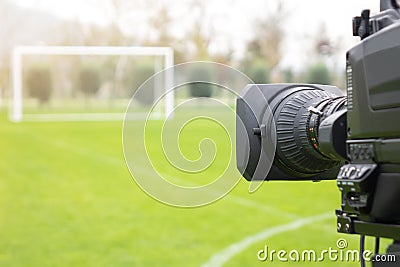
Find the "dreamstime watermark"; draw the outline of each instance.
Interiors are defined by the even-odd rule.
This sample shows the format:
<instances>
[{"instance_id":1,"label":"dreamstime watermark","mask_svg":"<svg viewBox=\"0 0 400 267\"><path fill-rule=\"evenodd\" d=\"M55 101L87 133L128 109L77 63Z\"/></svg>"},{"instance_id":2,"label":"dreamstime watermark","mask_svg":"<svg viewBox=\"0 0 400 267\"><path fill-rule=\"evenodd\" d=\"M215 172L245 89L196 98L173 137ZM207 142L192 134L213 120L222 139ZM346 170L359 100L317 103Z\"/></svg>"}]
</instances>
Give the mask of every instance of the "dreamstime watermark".
<instances>
[{"instance_id":1,"label":"dreamstime watermark","mask_svg":"<svg viewBox=\"0 0 400 267\"><path fill-rule=\"evenodd\" d=\"M301 250L294 249L288 250L279 249L281 250L270 249L266 244L263 249L262 249L257 252L257 259L262 262L267 261L272 262L276 261L283 262L322 262L326 261L337 262L359 262L363 259L368 262L374 261L377 262L396 262L396 256L391 254L377 255L373 258L374 254L371 250L366 250L362 253L358 250L354 250L348 249L348 242L344 239L338 239L335 247L331 247L318 251L313 249Z\"/></svg>"}]
</instances>

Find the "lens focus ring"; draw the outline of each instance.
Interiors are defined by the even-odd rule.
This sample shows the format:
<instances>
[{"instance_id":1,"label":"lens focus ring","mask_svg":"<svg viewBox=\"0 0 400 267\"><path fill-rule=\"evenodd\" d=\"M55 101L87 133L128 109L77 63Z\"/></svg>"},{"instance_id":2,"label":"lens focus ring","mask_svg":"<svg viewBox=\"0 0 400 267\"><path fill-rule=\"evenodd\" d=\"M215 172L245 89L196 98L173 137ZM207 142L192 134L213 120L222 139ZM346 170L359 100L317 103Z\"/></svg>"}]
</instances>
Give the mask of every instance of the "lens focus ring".
<instances>
[{"instance_id":1,"label":"lens focus ring","mask_svg":"<svg viewBox=\"0 0 400 267\"><path fill-rule=\"evenodd\" d=\"M333 98L328 92L315 89L304 90L298 91L285 98L279 105L274 113L274 117L276 122L277 136L277 156L274 162L284 168L290 174L302 177L312 176L333 167L338 163L327 158L320 153L315 145L316 141L311 139L319 134L315 131L312 137L310 134L310 121L311 115L309 108L317 107L320 103ZM315 127L311 130L317 131L318 127ZM313 123L318 125L319 121Z\"/></svg>"}]
</instances>

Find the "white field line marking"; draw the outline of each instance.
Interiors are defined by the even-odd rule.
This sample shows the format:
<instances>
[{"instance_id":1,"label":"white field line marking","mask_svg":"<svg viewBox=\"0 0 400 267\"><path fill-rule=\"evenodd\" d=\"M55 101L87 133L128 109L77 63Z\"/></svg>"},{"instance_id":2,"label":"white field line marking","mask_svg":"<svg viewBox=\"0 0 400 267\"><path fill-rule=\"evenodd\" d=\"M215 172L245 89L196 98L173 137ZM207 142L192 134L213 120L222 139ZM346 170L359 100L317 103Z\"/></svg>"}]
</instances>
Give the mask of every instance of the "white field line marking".
<instances>
[{"instance_id":1,"label":"white field line marking","mask_svg":"<svg viewBox=\"0 0 400 267\"><path fill-rule=\"evenodd\" d=\"M253 201L246 198L235 196L229 194L225 194L224 192L213 191L216 193L220 193L221 195L225 195L223 198L238 205L259 210L264 212L268 214L272 214L278 216L284 217L290 219L294 219L299 218L299 216L293 213L286 212L264 204L260 204L259 202ZM179 178L170 176L164 176L164 178L168 178L169 181L173 181L178 182L181 184L185 184L187 186L199 186L199 185L191 181L189 182Z\"/></svg>"},{"instance_id":2,"label":"white field line marking","mask_svg":"<svg viewBox=\"0 0 400 267\"><path fill-rule=\"evenodd\" d=\"M232 195L226 195L225 197L226 199L239 205L259 210L269 214L273 214L279 216L284 217L288 219L298 219L301 218L297 215L293 213L282 211L272 206L266 205L262 203L247 199L248 198L239 197Z\"/></svg>"},{"instance_id":3,"label":"white field line marking","mask_svg":"<svg viewBox=\"0 0 400 267\"><path fill-rule=\"evenodd\" d=\"M223 250L213 255L209 260L209 261L202 265L202 267L221 267L233 257L241 252L250 246L255 243L266 239L273 236L289 231L297 229L309 224L319 221L325 220L333 216L331 212L330 212L296 220L289 223L266 229L262 231L251 236L246 237L238 242L232 244Z\"/></svg>"},{"instance_id":4,"label":"white field line marking","mask_svg":"<svg viewBox=\"0 0 400 267\"><path fill-rule=\"evenodd\" d=\"M126 164L124 158L114 157L107 155L99 153L94 152L88 148L77 146L65 141L58 139L51 140L24 130L26 134L40 142L49 144L49 145L80 155L80 156L90 158L102 163L103 164L114 165L119 165L121 166ZM223 198L238 205L246 207L251 208L264 212L268 214L275 215L283 217L290 219L295 219L299 217L295 214L291 213L280 210L268 205L262 204L258 202L250 200L246 198L235 196L228 194ZM178 182L182 184L186 184L188 186L200 186L192 182L185 181L179 178L170 176L163 177L169 179L167 180ZM139 172L144 175L154 175L154 172L144 169Z\"/></svg>"}]
</instances>

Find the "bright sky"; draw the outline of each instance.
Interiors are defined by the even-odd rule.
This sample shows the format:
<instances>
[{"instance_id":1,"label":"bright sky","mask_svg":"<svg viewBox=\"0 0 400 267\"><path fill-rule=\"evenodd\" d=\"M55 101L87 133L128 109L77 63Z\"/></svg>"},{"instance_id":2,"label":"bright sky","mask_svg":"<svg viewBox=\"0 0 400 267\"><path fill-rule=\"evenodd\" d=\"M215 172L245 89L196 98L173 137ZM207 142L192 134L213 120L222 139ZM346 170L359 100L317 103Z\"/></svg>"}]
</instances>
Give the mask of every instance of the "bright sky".
<instances>
[{"instance_id":1,"label":"bright sky","mask_svg":"<svg viewBox=\"0 0 400 267\"><path fill-rule=\"evenodd\" d=\"M344 64L344 52L359 40L352 36L352 30L351 25L352 17L360 14L362 9L371 9L373 13L379 11L379 0L333 0L329 1L323 0L283 0L284 5L288 12L288 16L285 22L286 34L283 65L298 68L309 61L308 52L310 48L310 40L318 31L321 22L325 25L329 37L331 37L334 43L339 43L342 50L343 58L339 57L334 60L335 65L340 66ZM277 0L202 0L207 3L207 14L204 19L205 23L212 26L216 41L212 49L217 50L227 49L230 45L239 54L243 53L245 43L244 40L250 39L254 33L251 26L255 19L268 15L276 4ZM14 0L14 2L26 7L34 7L67 19L77 19L83 22L92 22L100 24L105 24L113 19L113 15L110 6L110 0ZM171 30L178 34L183 34L191 18L190 14L180 0L158 0L171 6L171 15L182 21L181 26ZM146 11L142 8L145 4L146 0L137 0L138 8L132 11L137 22L132 24L132 30L135 26L139 32L145 22L147 17L151 10Z\"/></svg>"}]
</instances>

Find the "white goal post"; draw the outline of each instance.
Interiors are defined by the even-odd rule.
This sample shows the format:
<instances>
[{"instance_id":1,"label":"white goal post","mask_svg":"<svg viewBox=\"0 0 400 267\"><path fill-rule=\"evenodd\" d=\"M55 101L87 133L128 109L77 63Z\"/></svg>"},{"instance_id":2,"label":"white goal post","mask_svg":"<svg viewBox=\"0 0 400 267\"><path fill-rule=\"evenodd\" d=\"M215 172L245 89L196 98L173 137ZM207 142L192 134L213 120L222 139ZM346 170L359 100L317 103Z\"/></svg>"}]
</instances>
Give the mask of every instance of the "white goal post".
<instances>
[{"instance_id":1,"label":"white goal post","mask_svg":"<svg viewBox=\"0 0 400 267\"><path fill-rule=\"evenodd\" d=\"M29 114L29 116L24 116L23 111L23 71L22 60L24 55L70 55L75 56L83 55L92 56L90 55L100 56L160 56L164 58L163 69L172 68L174 64L174 53L172 48L168 47L149 47L109 46L18 46L13 49L11 62L12 70L11 76L13 92L9 118L11 121L18 122L26 119L31 120L106 120L123 119L124 114L109 114L105 113L101 114L97 113L81 114ZM166 118L173 114L174 102L173 90L165 95L165 114ZM164 81L164 94L167 90L172 89L174 76L172 71L166 71Z\"/></svg>"}]
</instances>

